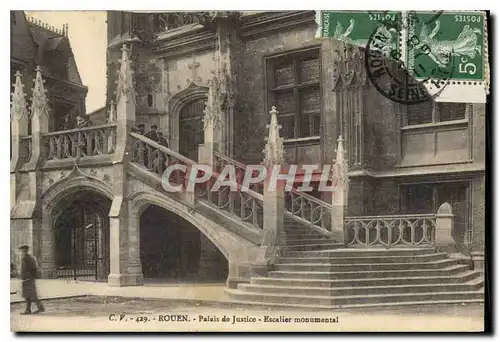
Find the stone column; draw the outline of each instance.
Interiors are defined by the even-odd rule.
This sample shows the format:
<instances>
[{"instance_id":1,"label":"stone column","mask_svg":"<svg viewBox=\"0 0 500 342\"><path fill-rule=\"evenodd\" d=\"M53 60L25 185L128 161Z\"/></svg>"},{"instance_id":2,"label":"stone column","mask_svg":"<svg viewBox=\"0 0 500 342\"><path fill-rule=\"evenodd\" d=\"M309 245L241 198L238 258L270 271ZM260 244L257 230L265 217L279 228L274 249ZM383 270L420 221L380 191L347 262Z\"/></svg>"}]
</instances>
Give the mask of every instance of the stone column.
<instances>
[{"instance_id":1,"label":"stone column","mask_svg":"<svg viewBox=\"0 0 500 342\"><path fill-rule=\"evenodd\" d=\"M52 213L45 212L43 209L42 212L32 218L33 226L33 243L33 253L38 256L38 264L44 278L56 278L55 250L56 246L53 217L52 218ZM40 215L42 219L39 219Z\"/></svg>"},{"instance_id":2,"label":"stone column","mask_svg":"<svg viewBox=\"0 0 500 342\"><path fill-rule=\"evenodd\" d=\"M344 244L344 224L348 193L348 182L347 169L348 171L347 161L345 158L346 153L343 146L343 137L339 135L335 161L334 166L333 176L332 178L334 190L332 194L332 209L331 214L332 220L332 224L331 228L334 239Z\"/></svg>"},{"instance_id":3,"label":"stone column","mask_svg":"<svg viewBox=\"0 0 500 342\"><path fill-rule=\"evenodd\" d=\"M131 64L129 56L130 52L126 45L123 45L120 69L118 72L116 121L117 125L117 139L113 170L114 175L113 190L114 196L110 212L110 273L108 280L109 286L139 285L143 283L143 278L139 252L140 248L138 218L131 215L127 198L127 177L125 169L130 157L128 153L132 148L132 141L129 137L129 133L135 122L136 111L135 94Z\"/></svg>"},{"instance_id":4,"label":"stone column","mask_svg":"<svg viewBox=\"0 0 500 342\"><path fill-rule=\"evenodd\" d=\"M28 168L33 169L37 167L43 159L44 146L43 135L49 131L49 108L48 101L44 87L45 82L42 78L41 69L38 65L36 71L36 75L34 87L32 93L31 119L32 119L31 125L32 129L32 151L30 160L28 164Z\"/></svg>"},{"instance_id":5,"label":"stone column","mask_svg":"<svg viewBox=\"0 0 500 342\"><path fill-rule=\"evenodd\" d=\"M272 184L274 180L270 175L273 169L280 170L284 160L283 155L283 140L279 135L279 130L281 127L277 122L277 112L274 105L270 111L271 117L271 123L266 126L270 129L264 151L264 164L268 171L268 175L264 184L263 206L264 216L264 232L259 254L257 258L256 264L253 268L253 273L257 275L266 275L270 265L274 263L279 256L280 252L280 246L284 240L284 228L283 224L284 214L284 182L280 181L276 184Z\"/></svg>"},{"instance_id":6,"label":"stone column","mask_svg":"<svg viewBox=\"0 0 500 342\"><path fill-rule=\"evenodd\" d=\"M435 245L437 249L443 252L450 253L456 253L457 251L456 244L452 234L453 234L453 218L452 209L450 204L445 202L440 206L436 215Z\"/></svg>"},{"instance_id":7,"label":"stone column","mask_svg":"<svg viewBox=\"0 0 500 342\"><path fill-rule=\"evenodd\" d=\"M11 172L17 171L21 165L23 153L21 146L21 138L28 135L28 123L29 125L28 116L29 116L25 96L23 89L24 85L22 83L21 74L18 70L15 75L16 79L14 86L14 93L12 93L11 112L11 147L12 151L11 164Z\"/></svg>"},{"instance_id":8,"label":"stone column","mask_svg":"<svg viewBox=\"0 0 500 342\"><path fill-rule=\"evenodd\" d=\"M218 135L217 130L219 127L219 120L220 122L219 114L215 105L214 104L214 83L210 80L209 87L208 100L205 105L204 116L204 143L199 146L198 157L198 161L202 164L209 166L213 166L213 155L214 151L218 150L217 137Z\"/></svg>"}]
</instances>

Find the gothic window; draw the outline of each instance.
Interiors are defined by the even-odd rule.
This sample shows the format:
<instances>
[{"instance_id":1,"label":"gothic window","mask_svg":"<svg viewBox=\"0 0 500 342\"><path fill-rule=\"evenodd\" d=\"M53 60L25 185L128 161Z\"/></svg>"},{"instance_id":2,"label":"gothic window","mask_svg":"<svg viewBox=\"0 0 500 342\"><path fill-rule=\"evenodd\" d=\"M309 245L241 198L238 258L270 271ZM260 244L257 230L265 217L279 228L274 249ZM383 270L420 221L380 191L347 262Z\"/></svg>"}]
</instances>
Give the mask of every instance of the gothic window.
<instances>
[{"instance_id":1,"label":"gothic window","mask_svg":"<svg viewBox=\"0 0 500 342\"><path fill-rule=\"evenodd\" d=\"M406 115L403 115L403 119L402 126L408 126L422 124L444 122L448 121L461 120L465 119L466 104L462 103L438 103L429 101L418 105L408 105L406 108Z\"/></svg>"},{"instance_id":2,"label":"gothic window","mask_svg":"<svg viewBox=\"0 0 500 342\"><path fill-rule=\"evenodd\" d=\"M282 126L281 135L286 139L290 139L316 136L320 136L321 116L321 96L320 69L319 48L311 49L272 57L267 60L267 68L268 76L267 80L268 94L268 107L276 106L278 112L278 122Z\"/></svg>"}]
</instances>

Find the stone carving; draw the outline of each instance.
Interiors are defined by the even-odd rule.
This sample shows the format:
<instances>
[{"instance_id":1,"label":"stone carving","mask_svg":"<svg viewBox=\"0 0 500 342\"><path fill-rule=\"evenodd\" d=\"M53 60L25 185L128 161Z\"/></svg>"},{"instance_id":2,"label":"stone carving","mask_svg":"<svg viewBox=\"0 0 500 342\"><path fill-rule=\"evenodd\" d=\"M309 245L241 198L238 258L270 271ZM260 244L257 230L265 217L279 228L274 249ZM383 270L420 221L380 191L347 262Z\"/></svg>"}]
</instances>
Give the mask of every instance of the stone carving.
<instances>
[{"instance_id":1,"label":"stone carving","mask_svg":"<svg viewBox=\"0 0 500 342\"><path fill-rule=\"evenodd\" d=\"M32 98L31 113L34 121L38 120L42 123L42 120L46 120L48 125L49 115L49 103L47 97L47 92L44 86L45 82L42 78L41 69L39 65L36 69L36 76L34 82L34 87L32 93Z\"/></svg>"},{"instance_id":2,"label":"stone carving","mask_svg":"<svg viewBox=\"0 0 500 342\"><path fill-rule=\"evenodd\" d=\"M366 82L366 73L363 56L358 47L352 46L352 45L339 42L340 46L333 51L333 81L334 87L333 91L340 91L349 88L355 88L364 86Z\"/></svg>"},{"instance_id":3,"label":"stone carving","mask_svg":"<svg viewBox=\"0 0 500 342\"><path fill-rule=\"evenodd\" d=\"M11 112L11 120L15 120L22 123L27 127L29 117L25 95L23 90L24 86L22 83L21 74L18 70L15 75L16 78L14 86L14 92L12 93Z\"/></svg>"},{"instance_id":4,"label":"stone carving","mask_svg":"<svg viewBox=\"0 0 500 342\"><path fill-rule=\"evenodd\" d=\"M265 126L269 129L268 137L265 138L266 142L265 147L263 151L265 156L264 159L264 164L268 167L275 165L282 165L284 161L284 157L283 138L280 138L279 131L281 129L281 125L278 124L276 107L274 105L270 111L271 117L271 123Z\"/></svg>"},{"instance_id":5,"label":"stone carving","mask_svg":"<svg viewBox=\"0 0 500 342\"><path fill-rule=\"evenodd\" d=\"M109 174L104 174L103 179L103 181L109 184L111 182L111 178L110 178Z\"/></svg>"},{"instance_id":6,"label":"stone carving","mask_svg":"<svg viewBox=\"0 0 500 342\"><path fill-rule=\"evenodd\" d=\"M188 85L191 83L198 83L198 84L202 82L202 78L197 75L197 68L199 68L200 64L200 63L196 61L195 55L193 53L192 57L192 61L189 65L188 63L188 67L191 71L191 77L189 78L187 78L187 83Z\"/></svg>"},{"instance_id":7,"label":"stone carving","mask_svg":"<svg viewBox=\"0 0 500 342\"><path fill-rule=\"evenodd\" d=\"M119 60L120 64L120 69L118 70L117 93L117 104L121 97L121 96L125 96L127 102L130 100L135 101L135 95L133 77L132 62L129 57L130 51L125 44L124 44L121 50L122 52L122 58Z\"/></svg>"},{"instance_id":8,"label":"stone carving","mask_svg":"<svg viewBox=\"0 0 500 342\"><path fill-rule=\"evenodd\" d=\"M111 99L110 106L110 110L109 108L107 123L110 124L116 123L117 118L116 113L116 106L114 101L112 100Z\"/></svg>"}]
</instances>

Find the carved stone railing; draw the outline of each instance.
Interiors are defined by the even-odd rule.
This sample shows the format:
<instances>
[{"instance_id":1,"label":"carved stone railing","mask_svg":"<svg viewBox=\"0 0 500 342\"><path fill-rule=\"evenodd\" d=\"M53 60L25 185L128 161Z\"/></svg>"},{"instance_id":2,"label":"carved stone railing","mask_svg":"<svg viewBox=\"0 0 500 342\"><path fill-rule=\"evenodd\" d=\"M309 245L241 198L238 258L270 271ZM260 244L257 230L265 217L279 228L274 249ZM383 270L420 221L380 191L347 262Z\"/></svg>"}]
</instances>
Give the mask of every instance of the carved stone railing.
<instances>
[{"instance_id":1,"label":"carved stone railing","mask_svg":"<svg viewBox=\"0 0 500 342\"><path fill-rule=\"evenodd\" d=\"M315 226L329 232L332 228L331 223L332 222L331 217L332 210L331 209L331 204L323 201L315 197L299 191L295 189L285 192L285 209L296 218L307 221L307 223Z\"/></svg>"},{"instance_id":2,"label":"carved stone railing","mask_svg":"<svg viewBox=\"0 0 500 342\"><path fill-rule=\"evenodd\" d=\"M331 211L332 205L315 197L302 192L294 188L292 191L285 191L285 210L297 220L315 226L329 235L332 229ZM214 169L219 173L223 170L226 165L234 165L236 172L236 176L238 185L242 185L245 173L246 165L222 154L218 152L214 152ZM263 194L264 182L250 184L250 189L259 194ZM255 174L251 176L255 178Z\"/></svg>"},{"instance_id":3,"label":"carved stone railing","mask_svg":"<svg viewBox=\"0 0 500 342\"><path fill-rule=\"evenodd\" d=\"M83 128L52 132L44 134L44 143L48 148L47 160L59 160L79 158L89 157L102 155L113 154L116 147L116 124L110 124Z\"/></svg>"},{"instance_id":4,"label":"carved stone railing","mask_svg":"<svg viewBox=\"0 0 500 342\"><path fill-rule=\"evenodd\" d=\"M183 164L189 167L195 163L194 161L160 144L137 133L130 133L130 135L133 139L132 146L132 161L135 162L144 167L149 171L154 173L161 177L162 177L168 165L179 164ZM170 176L171 184L183 184L185 176L179 171L174 171Z\"/></svg>"},{"instance_id":5,"label":"carved stone railing","mask_svg":"<svg viewBox=\"0 0 500 342\"><path fill-rule=\"evenodd\" d=\"M198 24L203 22L203 18L207 15L206 12L166 12L162 13L153 13L153 24L155 33L159 33L176 28L192 24Z\"/></svg>"},{"instance_id":6,"label":"carved stone railing","mask_svg":"<svg viewBox=\"0 0 500 342\"><path fill-rule=\"evenodd\" d=\"M232 191L231 187L227 186L222 186L216 191L212 191L213 185L215 182L215 174L211 180L196 188L195 194L196 198L203 199L219 209L230 213L236 216L243 221L251 224L256 228L263 229L263 196L251 190L241 191L241 187L234 185L239 191Z\"/></svg>"},{"instance_id":7,"label":"carved stone railing","mask_svg":"<svg viewBox=\"0 0 500 342\"><path fill-rule=\"evenodd\" d=\"M233 165L235 169L236 176L238 184L243 184L243 182L246 170L246 165L240 162L226 156L218 152L214 152L214 169L216 173L221 173L224 168L228 165ZM260 194L263 194L263 190L264 186L263 182L258 183L254 183L250 184L249 188L254 191ZM253 177L255 177L258 171L254 171Z\"/></svg>"},{"instance_id":8,"label":"carved stone railing","mask_svg":"<svg viewBox=\"0 0 500 342\"><path fill-rule=\"evenodd\" d=\"M263 229L263 196L251 190L241 191L241 187L237 183L233 184L233 189L229 186L222 186L216 191L212 191L217 178L219 175L215 170L210 178L207 182L196 184L194 188L194 196L197 200L201 200L222 211L227 212L252 225L256 228ZM186 165L187 171L175 170L169 176L169 181L172 186L183 184L187 187L190 170L198 163L137 133L130 133L133 139L132 161L144 167L149 171L154 173L162 177L168 165L179 164ZM199 170L199 177L203 171Z\"/></svg>"},{"instance_id":9,"label":"carved stone railing","mask_svg":"<svg viewBox=\"0 0 500 342\"><path fill-rule=\"evenodd\" d=\"M411 247L422 246L430 246L434 244L436 225L436 214L427 214L425 215L400 215L382 216L348 217L345 218L345 241L347 246L360 246L364 247L381 246L388 248L395 246L407 246Z\"/></svg>"}]
</instances>

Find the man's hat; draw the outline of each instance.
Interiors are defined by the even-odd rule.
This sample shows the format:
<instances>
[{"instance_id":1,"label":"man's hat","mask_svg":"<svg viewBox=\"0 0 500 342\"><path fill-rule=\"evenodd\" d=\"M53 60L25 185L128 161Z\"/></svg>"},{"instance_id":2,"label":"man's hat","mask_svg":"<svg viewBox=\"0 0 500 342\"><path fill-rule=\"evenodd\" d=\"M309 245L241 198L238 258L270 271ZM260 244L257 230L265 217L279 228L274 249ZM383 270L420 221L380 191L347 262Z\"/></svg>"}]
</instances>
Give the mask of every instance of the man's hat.
<instances>
[{"instance_id":1,"label":"man's hat","mask_svg":"<svg viewBox=\"0 0 500 342\"><path fill-rule=\"evenodd\" d=\"M152 125L151 126L152 130L154 127L155 129L159 127L155 124L154 124Z\"/></svg>"},{"instance_id":2,"label":"man's hat","mask_svg":"<svg viewBox=\"0 0 500 342\"><path fill-rule=\"evenodd\" d=\"M25 251L29 250L29 246L25 244L21 245L19 245L18 248L20 250L25 250Z\"/></svg>"},{"instance_id":3,"label":"man's hat","mask_svg":"<svg viewBox=\"0 0 500 342\"><path fill-rule=\"evenodd\" d=\"M145 125L143 124L139 124L138 127L145 127Z\"/></svg>"}]
</instances>

